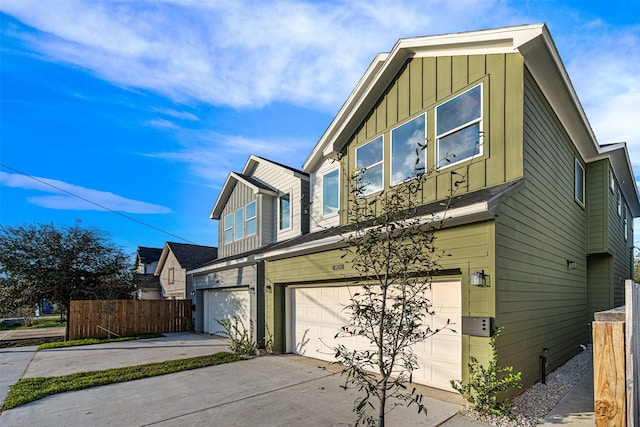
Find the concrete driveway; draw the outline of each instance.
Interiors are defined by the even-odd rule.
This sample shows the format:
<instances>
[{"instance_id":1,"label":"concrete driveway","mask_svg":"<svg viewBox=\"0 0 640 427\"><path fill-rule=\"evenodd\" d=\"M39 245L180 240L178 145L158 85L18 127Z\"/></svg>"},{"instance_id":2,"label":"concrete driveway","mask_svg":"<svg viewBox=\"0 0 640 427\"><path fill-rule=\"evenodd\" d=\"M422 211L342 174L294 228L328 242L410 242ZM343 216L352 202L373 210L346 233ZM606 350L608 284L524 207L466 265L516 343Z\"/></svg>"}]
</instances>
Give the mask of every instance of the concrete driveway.
<instances>
[{"instance_id":1,"label":"concrete driveway","mask_svg":"<svg viewBox=\"0 0 640 427\"><path fill-rule=\"evenodd\" d=\"M152 425L175 426L187 425L242 426L341 426L354 424L352 408L358 393L352 390L346 391L340 388L344 380L331 365L311 359L288 355L278 356L266 356L223 365L56 395L4 412L0 416L0 426L145 426ZM34 355L22 377L50 376L201 355L226 350L228 343L225 339L193 334L175 333L164 338L43 351ZM394 409L387 417L387 426L437 426L454 416L461 406L448 394L443 392L452 402L425 397L428 415L418 414L415 407Z\"/></svg>"}]
</instances>

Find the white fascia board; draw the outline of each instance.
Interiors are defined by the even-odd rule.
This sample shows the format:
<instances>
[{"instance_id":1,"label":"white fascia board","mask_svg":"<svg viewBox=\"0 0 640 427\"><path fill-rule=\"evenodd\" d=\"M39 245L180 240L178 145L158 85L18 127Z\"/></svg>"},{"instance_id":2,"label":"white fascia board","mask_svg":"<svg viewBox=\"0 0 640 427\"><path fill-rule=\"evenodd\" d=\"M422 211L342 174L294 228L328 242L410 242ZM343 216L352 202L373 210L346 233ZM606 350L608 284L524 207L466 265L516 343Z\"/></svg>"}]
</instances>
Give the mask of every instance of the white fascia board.
<instances>
[{"instance_id":1,"label":"white fascia board","mask_svg":"<svg viewBox=\"0 0 640 427\"><path fill-rule=\"evenodd\" d=\"M321 138L303 164L303 172L311 173L317 164L324 156L331 155L332 150L328 149L329 143L348 120L354 110L354 103L366 93L378 71L388 57L388 53L380 53L374 59L360 80L338 112Z\"/></svg>"},{"instance_id":2,"label":"white fascia board","mask_svg":"<svg viewBox=\"0 0 640 427\"><path fill-rule=\"evenodd\" d=\"M587 162L599 154L599 145L579 99L554 43L546 26L540 37L523 45L519 49L523 55L525 64L537 83L540 89L563 125L581 156Z\"/></svg>"},{"instance_id":3,"label":"white fascia board","mask_svg":"<svg viewBox=\"0 0 640 427\"><path fill-rule=\"evenodd\" d=\"M165 244L163 248L163 250L156 266L156 268L154 272L154 276L160 276L160 272L161 272L168 257L170 250L168 243L169 242L165 242Z\"/></svg>"},{"instance_id":4,"label":"white fascia board","mask_svg":"<svg viewBox=\"0 0 640 427\"><path fill-rule=\"evenodd\" d=\"M241 176L234 172L230 172L223 186L219 196L210 214L210 219L220 220L220 215L231 193L233 186L236 182L240 182L253 190L254 194L266 194L275 196L277 193L273 191L267 190L256 186L252 183L248 181Z\"/></svg>"},{"instance_id":5,"label":"white fascia board","mask_svg":"<svg viewBox=\"0 0 640 427\"><path fill-rule=\"evenodd\" d=\"M344 245L347 239L355 235L358 232L351 232L344 235L336 235L290 247L265 252L256 256L255 260L272 260L292 257L325 250L334 249ZM489 206L487 202L482 202L471 205L443 211L430 215L425 215L417 218L419 224L426 224L436 222L443 222L444 226L448 222L454 220L461 220L465 218L470 218L479 215L483 215L483 219L492 215L489 210ZM361 232L367 233L366 229Z\"/></svg>"},{"instance_id":6,"label":"white fascia board","mask_svg":"<svg viewBox=\"0 0 640 427\"><path fill-rule=\"evenodd\" d=\"M336 116L333 121L303 165L303 171L311 173L319 160L323 157L333 158L343 147L354 122L360 122L384 91L389 83L408 58L418 57L499 53L509 53L516 52L519 46L541 35L545 27L543 23L530 25L472 32L401 39L396 43L390 53L378 55Z\"/></svg>"},{"instance_id":7,"label":"white fascia board","mask_svg":"<svg viewBox=\"0 0 640 427\"><path fill-rule=\"evenodd\" d=\"M279 170L279 172L288 175L304 180L309 180L309 175L299 173L292 169L288 168L269 160L269 159L262 158L252 154L249 158L242 171L242 175L249 175L249 173L253 168L253 163L267 163L271 166Z\"/></svg>"},{"instance_id":8,"label":"white fascia board","mask_svg":"<svg viewBox=\"0 0 640 427\"><path fill-rule=\"evenodd\" d=\"M626 143L622 142L608 145L600 147L600 157L593 160L599 160L603 158L608 157L611 162L613 169L626 201L632 213L633 217L640 217L640 197L638 194L637 184L633 172Z\"/></svg>"},{"instance_id":9,"label":"white fascia board","mask_svg":"<svg viewBox=\"0 0 640 427\"><path fill-rule=\"evenodd\" d=\"M245 257L222 262L199 268L187 271L186 273L190 275L209 273L218 271L225 270L232 268L237 268L253 264L257 261L254 255L249 256Z\"/></svg>"}]
</instances>

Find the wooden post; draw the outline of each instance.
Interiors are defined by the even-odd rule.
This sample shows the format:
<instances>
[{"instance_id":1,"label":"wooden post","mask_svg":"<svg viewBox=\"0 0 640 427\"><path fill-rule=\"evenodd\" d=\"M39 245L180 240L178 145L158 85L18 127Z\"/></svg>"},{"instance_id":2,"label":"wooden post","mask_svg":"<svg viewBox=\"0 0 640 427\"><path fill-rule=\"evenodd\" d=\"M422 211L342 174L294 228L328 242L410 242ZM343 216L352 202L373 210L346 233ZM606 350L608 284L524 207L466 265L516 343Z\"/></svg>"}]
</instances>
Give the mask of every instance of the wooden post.
<instances>
[{"instance_id":1,"label":"wooden post","mask_svg":"<svg viewBox=\"0 0 640 427\"><path fill-rule=\"evenodd\" d=\"M599 427L609 426L626 427L626 393L625 370L625 336L624 332L625 322L617 321L596 321L593 323L594 397L595 425Z\"/></svg>"}]
</instances>

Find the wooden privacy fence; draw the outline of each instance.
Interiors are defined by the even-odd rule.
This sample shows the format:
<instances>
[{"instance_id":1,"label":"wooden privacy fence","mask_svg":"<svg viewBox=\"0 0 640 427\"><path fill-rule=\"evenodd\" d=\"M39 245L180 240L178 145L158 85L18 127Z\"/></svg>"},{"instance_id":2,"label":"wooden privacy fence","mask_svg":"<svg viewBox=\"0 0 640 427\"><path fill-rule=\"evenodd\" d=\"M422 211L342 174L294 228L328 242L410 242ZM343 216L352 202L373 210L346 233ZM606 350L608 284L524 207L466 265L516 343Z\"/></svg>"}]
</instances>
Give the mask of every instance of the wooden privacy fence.
<instances>
[{"instance_id":1,"label":"wooden privacy fence","mask_svg":"<svg viewBox=\"0 0 640 427\"><path fill-rule=\"evenodd\" d=\"M177 332L189 330L192 320L190 299L181 300L72 300L68 319L70 340L89 338L106 338L110 332L112 336L129 336L142 333L154 333Z\"/></svg>"},{"instance_id":2,"label":"wooden privacy fence","mask_svg":"<svg viewBox=\"0 0 640 427\"><path fill-rule=\"evenodd\" d=\"M628 279L625 284L625 306L595 314L595 320L593 324L594 378L594 405L596 426L606 426L635 427L639 425L640 411L640 397L638 380L640 373L640 340L638 336L640 329L640 286Z\"/></svg>"}]
</instances>

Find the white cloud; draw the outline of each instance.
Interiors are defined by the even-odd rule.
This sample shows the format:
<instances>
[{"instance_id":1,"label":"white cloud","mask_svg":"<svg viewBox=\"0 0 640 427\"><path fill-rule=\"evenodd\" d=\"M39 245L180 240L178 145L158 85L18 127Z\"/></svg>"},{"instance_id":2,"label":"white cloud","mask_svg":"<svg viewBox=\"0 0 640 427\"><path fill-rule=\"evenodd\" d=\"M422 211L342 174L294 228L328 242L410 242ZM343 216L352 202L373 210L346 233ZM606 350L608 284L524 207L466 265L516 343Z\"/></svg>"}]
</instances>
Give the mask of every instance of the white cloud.
<instances>
[{"instance_id":1,"label":"white cloud","mask_svg":"<svg viewBox=\"0 0 640 427\"><path fill-rule=\"evenodd\" d=\"M75 210L109 210L128 213L149 214L165 214L172 211L168 208L163 206L126 198L112 193L87 188L52 179L0 172L0 184L10 187L26 190L33 190L53 194L44 196L32 196L27 199L31 203L45 208Z\"/></svg>"},{"instance_id":2,"label":"white cloud","mask_svg":"<svg viewBox=\"0 0 640 427\"><path fill-rule=\"evenodd\" d=\"M431 1L427 2L364 0L331 3L293 1L258 2L243 0L209 2L174 0L153 2L110 2L71 0L44 3L34 0L5 0L0 8L40 31L18 34L34 48L56 61L74 64L116 84L153 90L180 102L194 100L237 108L260 107L276 100L334 112L344 100L377 52L390 49L398 38L412 36L481 28L490 18L503 17L502 25L510 25L517 17L500 1ZM457 16L453 23L449 16Z\"/></svg>"},{"instance_id":3,"label":"white cloud","mask_svg":"<svg viewBox=\"0 0 640 427\"><path fill-rule=\"evenodd\" d=\"M8 27L11 36L20 37L33 49L54 61L75 65L117 85L151 90L179 102L201 102L236 108L259 108L270 103L281 102L332 113L342 104L376 53L389 50L399 38L547 21L595 133L600 143L627 141L635 172L640 174L640 121L636 117L640 107L640 29L636 26L614 26L602 19L587 15L580 5L525 2L458 0L411 1L357 0L346 2L219 0L210 3L197 0L165 0L153 2L123 2L72 0L45 2L34 0L4 0L0 8L38 31L26 32ZM185 144L182 151L163 154L167 158L194 159L194 168L202 176L216 176L201 163L203 146L217 151L208 155L218 168L230 166L228 155L215 146L202 142ZM232 136L213 135L214 140L233 141L246 149L245 154L266 149L266 157L277 141L255 141ZM164 117L146 124L173 130L174 120L198 120L191 113L159 111Z\"/></svg>"},{"instance_id":4,"label":"white cloud","mask_svg":"<svg viewBox=\"0 0 640 427\"><path fill-rule=\"evenodd\" d=\"M181 143L181 148L175 151L167 152L146 153L145 156L186 163L191 173L204 179L209 183L222 183L230 171L241 171L250 154L253 154L294 167L299 167L306 157L309 145L308 141L289 138L281 139L257 139L234 135L227 135L205 130L189 130L184 129L176 131L176 137Z\"/></svg>"}]
</instances>

